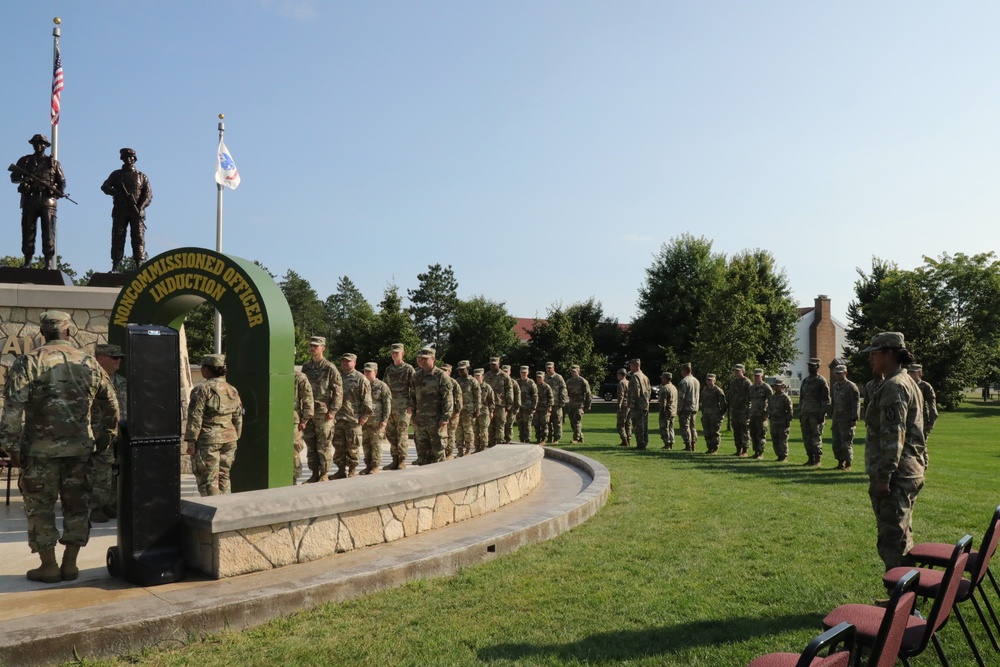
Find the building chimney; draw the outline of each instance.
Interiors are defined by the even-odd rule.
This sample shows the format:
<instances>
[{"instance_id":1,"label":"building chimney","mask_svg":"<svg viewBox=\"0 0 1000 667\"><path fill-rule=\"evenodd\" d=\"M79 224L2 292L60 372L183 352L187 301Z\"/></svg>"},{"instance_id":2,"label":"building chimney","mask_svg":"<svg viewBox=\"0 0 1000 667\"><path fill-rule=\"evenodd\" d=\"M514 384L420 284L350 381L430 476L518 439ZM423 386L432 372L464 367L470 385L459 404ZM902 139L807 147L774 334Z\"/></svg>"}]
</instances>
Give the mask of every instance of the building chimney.
<instances>
[{"instance_id":1,"label":"building chimney","mask_svg":"<svg viewBox=\"0 0 1000 667\"><path fill-rule=\"evenodd\" d=\"M819 373L825 376L829 382L832 378L829 365L836 356L836 331L831 316L831 303L829 297L825 295L816 296L814 311L814 318L809 330L810 357L820 358L820 368Z\"/></svg>"}]
</instances>

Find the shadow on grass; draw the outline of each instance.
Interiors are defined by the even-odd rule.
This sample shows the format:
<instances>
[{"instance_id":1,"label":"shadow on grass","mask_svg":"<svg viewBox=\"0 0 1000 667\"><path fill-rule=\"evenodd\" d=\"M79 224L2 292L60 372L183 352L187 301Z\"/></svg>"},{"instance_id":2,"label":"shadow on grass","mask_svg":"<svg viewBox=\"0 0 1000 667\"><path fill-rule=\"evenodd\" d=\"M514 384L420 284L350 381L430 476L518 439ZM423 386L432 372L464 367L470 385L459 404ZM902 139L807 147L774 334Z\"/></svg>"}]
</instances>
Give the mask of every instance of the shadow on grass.
<instances>
[{"instance_id":1,"label":"shadow on grass","mask_svg":"<svg viewBox=\"0 0 1000 667\"><path fill-rule=\"evenodd\" d=\"M966 401L961 404L958 410L963 416L967 416L973 418L978 418L995 417L1000 416L1000 402L989 402L985 403Z\"/></svg>"},{"instance_id":2,"label":"shadow on grass","mask_svg":"<svg viewBox=\"0 0 1000 667\"><path fill-rule=\"evenodd\" d=\"M768 618L741 617L728 619L682 623L665 627L615 631L591 635L570 643L552 644L504 643L478 650L478 658L483 661L510 661L547 662L551 660L587 664L637 659L683 652L697 647L739 642L772 634L777 628L782 631L806 628L819 628L821 617L813 614L799 614Z\"/></svg>"}]
</instances>

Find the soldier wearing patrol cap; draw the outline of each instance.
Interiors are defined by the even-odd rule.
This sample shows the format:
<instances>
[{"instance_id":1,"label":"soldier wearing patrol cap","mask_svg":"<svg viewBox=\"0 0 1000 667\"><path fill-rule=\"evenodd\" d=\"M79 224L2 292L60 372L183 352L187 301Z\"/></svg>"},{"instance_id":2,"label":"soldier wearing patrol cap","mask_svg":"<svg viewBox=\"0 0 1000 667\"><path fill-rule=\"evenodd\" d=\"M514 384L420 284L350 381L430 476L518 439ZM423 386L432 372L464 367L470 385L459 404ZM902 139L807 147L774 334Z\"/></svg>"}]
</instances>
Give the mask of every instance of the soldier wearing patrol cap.
<instances>
[{"instance_id":1,"label":"soldier wearing patrol cap","mask_svg":"<svg viewBox=\"0 0 1000 667\"><path fill-rule=\"evenodd\" d=\"M511 378L500 370L500 357L495 356L490 358L489 368L484 375L484 383L491 387L495 395L495 405L489 429L488 446L492 447L504 441L504 433L507 412L513 406L513 391Z\"/></svg>"},{"instance_id":2,"label":"soldier wearing patrol cap","mask_svg":"<svg viewBox=\"0 0 1000 667\"><path fill-rule=\"evenodd\" d=\"M462 401L456 433L456 450L459 457L471 454L475 446L475 428L482 406L482 389L480 383L470 375L471 368L469 360L460 360L457 366L458 372L457 382L462 392Z\"/></svg>"},{"instance_id":3,"label":"soldier wearing patrol cap","mask_svg":"<svg viewBox=\"0 0 1000 667\"><path fill-rule=\"evenodd\" d=\"M531 434L532 424L538 401L538 387L536 382L529 377L530 368L523 364L519 370L519 377L516 381L520 392L520 406L517 417L519 443L532 443Z\"/></svg>"},{"instance_id":4,"label":"soldier wearing patrol cap","mask_svg":"<svg viewBox=\"0 0 1000 667\"><path fill-rule=\"evenodd\" d=\"M570 368L570 377L566 381L566 386L568 399L567 410L572 431L572 442L583 443L582 421L583 413L591 411L592 396L589 382L580 375L580 366L574 363Z\"/></svg>"},{"instance_id":5,"label":"soldier wearing patrol cap","mask_svg":"<svg viewBox=\"0 0 1000 667\"><path fill-rule=\"evenodd\" d=\"M115 459L114 447L110 447L96 454L92 457L90 505L91 509L91 523L104 523L117 516L117 491L113 474L113 466ZM124 377L117 373L124 355L119 345L111 344L98 344L95 348L95 359L108 375L114 387L119 407L120 420L127 420L127 383Z\"/></svg>"},{"instance_id":6,"label":"soldier wearing patrol cap","mask_svg":"<svg viewBox=\"0 0 1000 667\"><path fill-rule=\"evenodd\" d=\"M832 423L832 448L838 463L835 469L840 470L851 470L853 459L853 441L857 422L860 417L860 391L856 384L847 379L847 367L841 364L833 367L834 381L831 387L831 395L830 416Z\"/></svg>"},{"instance_id":7,"label":"soldier wearing patrol cap","mask_svg":"<svg viewBox=\"0 0 1000 667\"><path fill-rule=\"evenodd\" d=\"M821 361L817 358L811 358L807 365L809 375L801 383L799 393L800 398L799 409L800 426L806 453L808 458L804 465L811 467L820 467L822 455L822 439L824 426L830 403L830 389L826 378L818 373Z\"/></svg>"},{"instance_id":8,"label":"soldier wearing patrol cap","mask_svg":"<svg viewBox=\"0 0 1000 667\"><path fill-rule=\"evenodd\" d=\"M700 408L700 383L694 375L691 363L686 362L681 365L681 373L682 377L677 386L678 394L678 410L680 431L685 445L685 451L695 451L698 435L696 428L696 416Z\"/></svg>"},{"instance_id":9,"label":"soldier wearing patrol cap","mask_svg":"<svg viewBox=\"0 0 1000 667\"><path fill-rule=\"evenodd\" d=\"M673 449L675 439L674 426L674 421L677 414L677 389L672 382L672 373L664 370L661 374L661 383L658 393L659 409L658 422L660 435L664 449Z\"/></svg>"},{"instance_id":10,"label":"soldier wearing patrol cap","mask_svg":"<svg viewBox=\"0 0 1000 667\"><path fill-rule=\"evenodd\" d=\"M511 367L505 364L501 366L501 370L511 381L511 385L513 392L513 401L511 406L507 413L504 426L503 441L504 444L511 444L513 425L520 411L522 397L521 396L521 390L517 380L510 375Z\"/></svg>"},{"instance_id":11,"label":"soldier wearing patrol cap","mask_svg":"<svg viewBox=\"0 0 1000 667\"><path fill-rule=\"evenodd\" d=\"M628 405L628 395L629 387L628 372L624 367L617 370L616 376L618 381L616 391L616 429L620 437L620 447L629 447L631 444L632 430L632 423Z\"/></svg>"},{"instance_id":12,"label":"soldier wearing patrol cap","mask_svg":"<svg viewBox=\"0 0 1000 667\"><path fill-rule=\"evenodd\" d=\"M627 403L632 422L632 432L635 437L637 450L645 450L648 445L648 415L651 398L651 386L648 378L641 370L641 359L635 358L629 362L631 372L629 378Z\"/></svg>"},{"instance_id":13,"label":"soldier wearing patrol cap","mask_svg":"<svg viewBox=\"0 0 1000 667\"><path fill-rule=\"evenodd\" d=\"M442 435L442 440L445 450L445 460L453 460L457 441L457 430L461 412L462 411L463 391L456 378L452 377L452 368L451 364L445 363L440 367L445 376L449 379L452 393L452 412L446 427L446 435Z\"/></svg>"},{"instance_id":14,"label":"soldier wearing patrol cap","mask_svg":"<svg viewBox=\"0 0 1000 667\"><path fill-rule=\"evenodd\" d=\"M326 338L322 336L311 336L309 344L310 360L303 364L301 371L309 380L314 402L312 419L307 420L303 435L306 446L307 462L311 475L307 483L325 482L328 478L332 460L332 437L336 414L341 407L344 395L343 380L340 372L334 364L325 357Z\"/></svg>"},{"instance_id":15,"label":"soldier wearing patrol cap","mask_svg":"<svg viewBox=\"0 0 1000 667\"><path fill-rule=\"evenodd\" d=\"M716 384L716 375L709 372L706 376L706 383L701 392L699 401L702 413L702 425L708 453L713 455L718 452L721 439L721 425L727 411L728 403L725 393L721 387Z\"/></svg>"},{"instance_id":16,"label":"soldier wearing patrol cap","mask_svg":"<svg viewBox=\"0 0 1000 667\"><path fill-rule=\"evenodd\" d=\"M553 397L551 410L549 414L548 439L548 444L557 444L561 440L562 434L563 410L568 401L566 383L563 377L555 371L555 363L550 361L545 363L545 381L552 390Z\"/></svg>"},{"instance_id":17,"label":"soldier wearing patrol cap","mask_svg":"<svg viewBox=\"0 0 1000 667\"><path fill-rule=\"evenodd\" d=\"M102 192L113 197L112 220L112 244L111 248L112 272L116 272L123 257L126 232L130 234L133 257L136 267L140 266L146 259L144 236L145 228L145 211L152 199L152 191L147 176L135 168L136 154L132 148L121 148L120 153L122 167L112 172L101 186Z\"/></svg>"},{"instance_id":18,"label":"soldier wearing patrol cap","mask_svg":"<svg viewBox=\"0 0 1000 667\"><path fill-rule=\"evenodd\" d=\"M17 358L10 369L4 390L4 402L0 426L0 448L11 457L13 466L22 469L19 482L27 518L28 545L33 553L40 553L41 567L27 571L27 579L47 583L76 579L79 571L76 562L80 548L88 543L90 531L89 485L88 472L92 452L107 449L117 435L119 413L113 385L94 358L73 346L69 339L70 315L60 311L46 311L40 315L40 327L45 344ZM61 538L55 522L55 504L61 498L63 529ZM58 541L66 546L61 567L56 561L55 548Z\"/></svg>"},{"instance_id":19,"label":"soldier wearing patrol cap","mask_svg":"<svg viewBox=\"0 0 1000 667\"><path fill-rule=\"evenodd\" d=\"M727 396L729 404L728 412L736 450L734 455L743 457L747 456L749 444L749 418L751 381L745 375L745 365L737 362L733 369L734 378L729 382Z\"/></svg>"},{"instance_id":20,"label":"soldier wearing patrol cap","mask_svg":"<svg viewBox=\"0 0 1000 667\"><path fill-rule=\"evenodd\" d=\"M65 193L66 180L61 165L54 157L45 154L45 149L51 145L44 135L36 134L28 141L34 147L34 153L18 158L16 169L11 171L11 182L17 184L20 195L23 264L26 269L34 257L36 231L39 219L41 223L42 246L47 268L55 269L57 200Z\"/></svg>"},{"instance_id":21,"label":"soldier wearing patrol cap","mask_svg":"<svg viewBox=\"0 0 1000 667\"><path fill-rule=\"evenodd\" d=\"M297 483L302 471L301 452L306 449L304 434L307 425L311 423L314 415L314 399L310 382L307 376L300 371L294 371L293 437L293 485Z\"/></svg>"},{"instance_id":22,"label":"soldier wearing patrol cap","mask_svg":"<svg viewBox=\"0 0 1000 667\"><path fill-rule=\"evenodd\" d=\"M363 374L370 384L373 413L371 417L362 427L362 443L365 467L359 474L366 475L381 472L382 442L385 438L385 434L388 418L391 413L391 391L385 383L377 378L378 364L374 362L366 362L363 368Z\"/></svg>"},{"instance_id":23,"label":"soldier wearing patrol cap","mask_svg":"<svg viewBox=\"0 0 1000 667\"><path fill-rule=\"evenodd\" d=\"M333 462L338 466L338 470L330 479L341 479L355 476L360 457L363 438L362 429L374 413L370 383L366 377L356 370L356 353L345 353L340 356L341 376L344 391L342 404L336 414L333 435Z\"/></svg>"},{"instance_id":24,"label":"soldier wearing patrol cap","mask_svg":"<svg viewBox=\"0 0 1000 667\"><path fill-rule=\"evenodd\" d=\"M778 462L783 462L787 460L788 452L788 439L793 413L791 400L785 391L786 386L783 380L778 379L774 386L774 392L768 399L768 418L770 423L773 449Z\"/></svg>"},{"instance_id":25,"label":"soldier wearing patrol cap","mask_svg":"<svg viewBox=\"0 0 1000 667\"><path fill-rule=\"evenodd\" d=\"M542 371L536 371L537 400L534 421L536 444L545 445L551 437L549 432L554 402L554 396L552 388L546 381L546 373Z\"/></svg>"},{"instance_id":26,"label":"soldier wearing patrol cap","mask_svg":"<svg viewBox=\"0 0 1000 667\"><path fill-rule=\"evenodd\" d=\"M915 360L906 348L903 334L898 332L883 332L873 336L870 346L860 352L869 354L873 375L885 377L869 397L866 411L865 468L870 480L869 494L877 525L877 548L886 570L903 565L905 555L912 546L912 513L917 495L923 486L926 466L926 449L923 431L922 394L904 368Z\"/></svg>"},{"instance_id":27,"label":"soldier wearing patrol cap","mask_svg":"<svg viewBox=\"0 0 1000 667\"><path fill-rule=\"evenodd\" d=\"M491 422L493 418L496 404L496 396L491 386L484 381L484 372L482 368L475 368L473 372L473 379L480 385L481 396L480 410L474 426L475 438L475 452L480 452L487 449Z\"/></svg>"},{"instance_id":28,"label":"soldier wearing patrol cap","mask_svg":"<svg viewBox=\"0 0 1000 667\"><path fill-rule=\"evenodd\" d=\"M430 464L445 461L445 447L443 439L447 437L447 428L453 413L454 402L451 379L439 368L435 366L436 353L433 348L424 348L417 355L418 370L414 379L414 391L415 397L413 423L418 465Z\"/></svg>"},{"instance_id":29,"label":"soldier wearing patrol cap","mask_svg":"<svg viewBox=\"0 0 1000 667\"><path fill-rule=\"evenodd\" d=\"M192 389L189 403L187 427L184 439L187 444L187 454L194 457L194 470L200 496L231 494L230 472L236 455L238 440L242 432L243 408L238 391L224 379L227 372L225 354L209 354L201 359L201 374L205 381Z\"/></svg>"},{"instance_id":30,"label":"soldier wearing patrol cap","mask_svg":"<svg viewBox=\"0 0 1000 667\"><path fill-rule=\"evenodd\" d=\"M932 385L923 379L923 372L921 364L914 363L909 365L908 372L921 391L923 398L923 410L924 422L923 426L924 430L925 442L929 439L930 434L938 417L938 410L936 400L936 394Z\"/></svg>"},{"instance_id":31,"label":"soldier wearing patrol cap","mask_svg":"<svg viewBox=\"0 0 1000 667\"><path fill-rule=\"evenodd\" d=\"M749 436L754 452L753 458L758 460L763 459L767 444L768 422L767 402L773 392L769 384L764 381L764 372L762 368L756 368L753 372L754 378L749 393L750 404L749 413Z\"/></svg>"},{"instance_id":32,"label":"soldier wearing patrol cap","mask_svg":"<svg viewBox=\"0 0 1000 667\"><path fill-rule=\"evenodd\" d=\"M389 443L392 462L383 469L390 470L402 469L406 467L410 421L412 417L415 397L413 382L416 372L412 365L404 361L405 348L402 343L394 343L391 347L392 364L385 369L382 380L390 387L392 398L392 410L387 425L386 435Z\"/></svg>"}]
</instances>

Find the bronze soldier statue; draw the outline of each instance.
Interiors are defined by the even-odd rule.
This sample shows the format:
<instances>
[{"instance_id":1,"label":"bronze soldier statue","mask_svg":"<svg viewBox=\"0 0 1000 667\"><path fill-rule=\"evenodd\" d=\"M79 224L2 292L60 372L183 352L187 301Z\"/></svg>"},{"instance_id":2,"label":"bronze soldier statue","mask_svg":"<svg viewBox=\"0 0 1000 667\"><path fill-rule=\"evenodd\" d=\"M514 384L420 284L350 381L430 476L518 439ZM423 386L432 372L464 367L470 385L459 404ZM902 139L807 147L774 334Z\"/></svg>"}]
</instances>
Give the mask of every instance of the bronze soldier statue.
<instances>
[{"instance_id":1,"label":"bronze soldier statue","mask_svg":"<svg viewBox=\"0 0 1000 667\"><path fill-rule=\"evenodd\" d=\"M51 145L44 135L36 134L28 141L34 148L34 153L20 158L15 165L9 167L11 182L18 184L18 191L21 195L20 205L21 209L22 250L25 268L29 267L34 256L37 221L41 219L43 254L48 268L55 268L56 217L57 199L65 197L65 178L59 162L51 156L45 154L45 149Z\"/></svg>"},{"instance_id":2,"label":"bronze soldier statue","mask_svg":"<svg viewBox=\"0 0 1000 667\"><path fill-rule=\"evenodd\" d=\"M112 272L116 272L123 257L126 232L130 234L133 256L137 268L146 260L144 239L145 225L145 210L152 201L152 193L148 178L135 168L136 154L132 148L121 148L120 153L122 168L112 172L101 187L102 192L113 197L112 219L113 223L111 256L112 262Z\"/></svg>"}]
</instances>

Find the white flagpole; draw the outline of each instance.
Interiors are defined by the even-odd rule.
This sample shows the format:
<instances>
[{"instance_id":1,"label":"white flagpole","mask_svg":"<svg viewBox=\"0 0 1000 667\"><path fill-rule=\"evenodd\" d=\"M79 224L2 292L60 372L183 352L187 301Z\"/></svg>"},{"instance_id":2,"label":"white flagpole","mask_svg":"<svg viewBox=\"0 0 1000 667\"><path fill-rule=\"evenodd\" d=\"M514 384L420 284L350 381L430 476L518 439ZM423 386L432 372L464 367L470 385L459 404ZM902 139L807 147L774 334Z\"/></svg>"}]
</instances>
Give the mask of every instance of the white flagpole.
<instances>
[{"instance_id":1,"label":"white flagpole","mask_svg":"<svg viewBox=\"0 0 1000 667\"><path fill-rule=\"evenodd\" d=\"M221 254L222 250L223 228L223 185L217 182L217 218L216 251ZM214 349L216 354L221 354L222 350L221 346L222 332L222 319L220 311L216 310L215 317L215 330ZM225 128L223 120L225 114L219 114L220 123L218 123L219 143L221 145L223 141ZM218 155L216 159L218 163Z\"/></svg>"}]
</instances>

